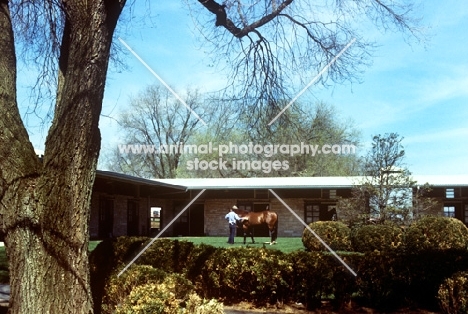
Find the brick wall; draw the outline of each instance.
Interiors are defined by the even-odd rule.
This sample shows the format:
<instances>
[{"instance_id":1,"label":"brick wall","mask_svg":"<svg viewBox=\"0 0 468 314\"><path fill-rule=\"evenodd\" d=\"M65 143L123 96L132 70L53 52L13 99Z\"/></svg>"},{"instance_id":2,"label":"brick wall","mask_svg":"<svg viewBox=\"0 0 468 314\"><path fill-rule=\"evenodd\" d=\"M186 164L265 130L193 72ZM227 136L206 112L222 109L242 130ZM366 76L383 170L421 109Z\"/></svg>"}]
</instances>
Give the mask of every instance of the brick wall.
<instances>
[{"instance_id":1,"label":"brick wall","mask_svg":"<svg viewBox=\"0 0 468 314\"><path fill-rule=\"evenodd\" d=\"M126 196L116 195L113 197L114 201L114 209L113 230L113 234L115 237L127 235L127 199L133 199Z\"/></svg>"},{"instance_id":2,"label":"brick wall","mask_svg":"<svg viewBox=\"0 0 468 314\"><path fill-rule=\"evenodd\" d=\"M205 234L209 236L227 236L229 231L228 224L224 217L228 213L230 208L237 203L237 199L214 199L205 201ZM283 237L301 236L304 226L292 215L290 211L286 208L277 199L271 199L269 203L270 205L270 210L278 213L278 236ZM304 199L283 199L286 203L302 219L304 218Z\"/></svg>"}]
</instances>

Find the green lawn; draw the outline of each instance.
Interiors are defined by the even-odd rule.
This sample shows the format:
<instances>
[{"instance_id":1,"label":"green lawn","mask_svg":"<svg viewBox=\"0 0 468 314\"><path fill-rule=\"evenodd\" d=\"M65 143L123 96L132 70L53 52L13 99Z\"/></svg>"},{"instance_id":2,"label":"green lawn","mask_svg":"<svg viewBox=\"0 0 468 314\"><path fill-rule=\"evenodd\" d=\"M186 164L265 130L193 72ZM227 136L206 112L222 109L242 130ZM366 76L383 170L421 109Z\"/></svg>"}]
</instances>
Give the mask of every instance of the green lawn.
<instances>
[{"instance_id":1,"label":"green lawn","mask_svg":"<svg viewBox=\"0 0 468 314\"><path fill-rule=\"evenodd\" d=\"M100 240L98 241L90 241L89 243L89 247L88 245L89 252L93 251L96 247L101 241Z\"/></svg>"},{"instance_id":2,"label":"green lawn","mask_svg":"<svg viewBox=\"0 0 468 314\"><path fill-rule=\"evenodd\" d=\"M287 253L297 250L303 250L304 248L301 237L295 237L277 238L277 244L273 245L269 245L270 238L266 237L262 237L254 238L256 242L255 244L251 244L251 239L247 239L247 243L245 246L243 243L243 237L235 237L235 244L231 245L227 243L228 236L224 237L175 237L169 238L184 241L189 241L198 244L202 243L210 245L217 247L255 247L259 248L264 247L267 249L275 249L280 250Z\"/></svg>"}]
</instances>

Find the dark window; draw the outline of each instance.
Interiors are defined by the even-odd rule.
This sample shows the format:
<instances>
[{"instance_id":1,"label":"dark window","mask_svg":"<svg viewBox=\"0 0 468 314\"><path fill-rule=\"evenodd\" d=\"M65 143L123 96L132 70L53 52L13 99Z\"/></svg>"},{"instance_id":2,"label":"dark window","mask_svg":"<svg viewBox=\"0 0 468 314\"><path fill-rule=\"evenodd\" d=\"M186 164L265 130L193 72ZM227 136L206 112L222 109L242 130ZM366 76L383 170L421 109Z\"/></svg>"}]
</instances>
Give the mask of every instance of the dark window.
<instances>
[{"instance_id":1,"label":"dark window","mask_svg":"<svg viewBox=\"0 0 468 314\"><path fill-rule=\"evenodd\" d=\"M150 228L159 230L161 226L161 214L162 208L160 207L151 207L150 210Z\"/></svg>"},{"instance_id":2,"label":"dark window","mask_svg":"<svg viewBox=\"0 0 468 314\"><path fill-rule=\"evenodd\" d=\"M253 202L241 202L237 204L237 207L240 209L238 210L243 210L248 212L252 212L253 210Z\"/></svg>"},{"instance_id":3,"label":"dark window","mask_svg":"<svg viewBox=\"0 0 468 314\"><path fill-rule=\"evenodd\" d=\"M99 221L98 232L100 238L107 238L113 236L113 229L114 207L114 200L107 198L101 198L99 205Z\"/></svg>"},{"instance_id":4,"label":"dark window","mask_svg":"<svg viewBox=\"0 0 468 314\"><path fill-rule=\"evenodd\" d=\"M306 203L305 206L304 221L308 224L313 223L311 222L319 221L320 219L320 208L319 204L314 204Z\"/></svg>"},{"instance_id":5,"label":"dark window","mask_svg":"<svg viewBox=\"0 0 468 314\"><path fill-rule=\"evenodd\" d=\"M465 224L468 224L468 204L465 204L464 211L464 220Z\"/></svg>"},{"instance_id":6,"label":"dark window","mask_svg":"<svg viewBox=\"0 0 468 314\"><path fill-rule=\"evenodd\" d=\"M455 217L455 206L444 206L444 216L447 217Z\"/></svg>"}]
</instances>

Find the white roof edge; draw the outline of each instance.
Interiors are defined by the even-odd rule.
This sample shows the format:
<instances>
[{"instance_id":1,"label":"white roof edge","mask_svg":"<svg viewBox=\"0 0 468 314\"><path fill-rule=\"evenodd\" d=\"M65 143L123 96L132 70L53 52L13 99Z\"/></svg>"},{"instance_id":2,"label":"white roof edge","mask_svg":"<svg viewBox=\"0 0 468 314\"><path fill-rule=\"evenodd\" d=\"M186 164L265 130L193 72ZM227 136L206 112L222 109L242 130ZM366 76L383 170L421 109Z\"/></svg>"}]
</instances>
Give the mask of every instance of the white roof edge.
<instances>
[{"instance_id":1,"label":"white roof edge","mask_svg":"<svg viewBox=\"0 0 468 314\"><path fill-rule=\"evenodd\" d=\"M153 179L157 181L164 183L187 187L189 189L254 189L283 188L293 188L297 189L304 188L349 188L359 183L364 178L357 176L351 176L349 177L266 177L244 178L219 178L161 179ZM433 186L445 186L449 187L468 186L468 175L414 175L411 177L421 185L427 183Z\"/></svg>"}]
</instances>

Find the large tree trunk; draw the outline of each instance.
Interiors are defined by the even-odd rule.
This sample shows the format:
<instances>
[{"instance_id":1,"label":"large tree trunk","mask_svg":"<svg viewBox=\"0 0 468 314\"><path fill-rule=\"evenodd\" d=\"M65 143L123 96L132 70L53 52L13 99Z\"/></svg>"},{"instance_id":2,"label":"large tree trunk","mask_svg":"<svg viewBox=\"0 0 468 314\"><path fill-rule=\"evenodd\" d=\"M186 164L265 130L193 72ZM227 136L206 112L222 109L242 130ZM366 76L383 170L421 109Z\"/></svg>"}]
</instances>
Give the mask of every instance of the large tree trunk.
<instances>
[{"instance_id":1,"label":"large tree trunk","mask_svg":"<svg viewBox=\"0 0 468 314\"><path fill-rule=\"evenodd\" d=\"M10 269L11 285L10 313L92 313L93 309L91 292L89 284L88 249L89 208L92 188L100 146L100 137L98 122L101 109L111 41L117 20L125 1L121 0L66 1L64 8L67 17L61 46L59 82L54 119L47 138L43 162L36 156L20 117L16 99L16 70L13 34L7 0L0 0L0 102L0 195L2 220Z\"/></svg>"}]
</instances>

